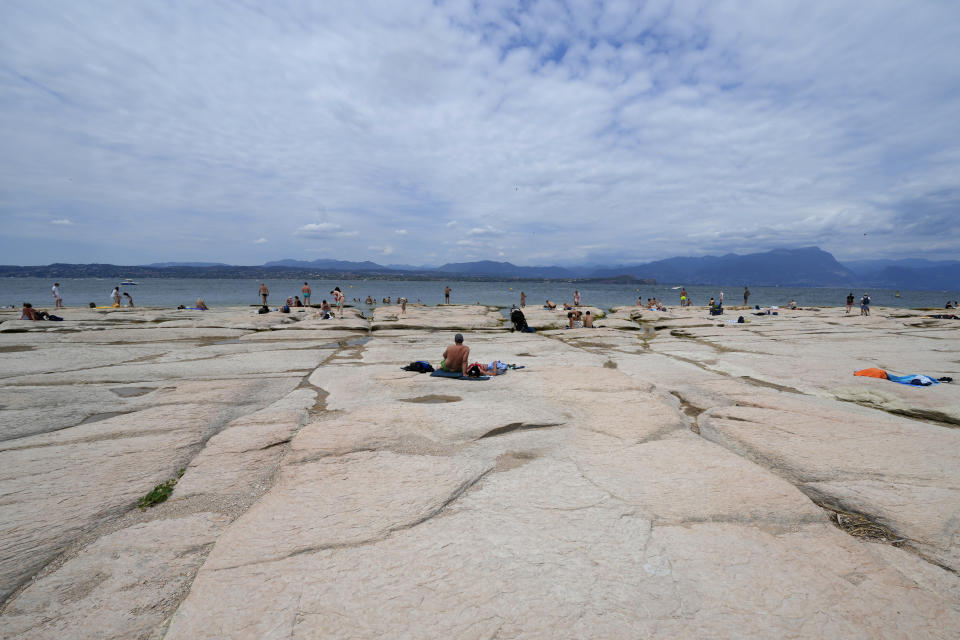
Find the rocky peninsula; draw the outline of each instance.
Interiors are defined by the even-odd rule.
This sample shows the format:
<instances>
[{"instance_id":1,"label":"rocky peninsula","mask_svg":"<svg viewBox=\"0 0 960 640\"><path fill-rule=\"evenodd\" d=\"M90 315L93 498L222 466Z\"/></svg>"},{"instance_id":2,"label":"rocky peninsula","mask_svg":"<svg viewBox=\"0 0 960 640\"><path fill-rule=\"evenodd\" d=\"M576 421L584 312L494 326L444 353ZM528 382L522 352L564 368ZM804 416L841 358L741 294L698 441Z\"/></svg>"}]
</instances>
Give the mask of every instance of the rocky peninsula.
<instances>
[{"instance_id":1,"label":"rocky peninsula","mask_svg":"<svg viewBox=\"0 0 960 640\"><path fill-rule=\"evenodd\" d=\"M837 308L782 310L776 316L731 309L713 318L702 308L658 312L628 307L598 310L594 329L565 329L566 313L529 307L524 312L537 333L514 333L500 310L477 304L346 309L344 318L321 320L313 310L259 315L250 307L198 311L155 309L65 309L63 322L22 322L12 310L0 314L0 636L12 638L660 638L707 637L954 638L960 636L960 321L930 318L928 312L880 308L865 318ZM485 381L444 379L402 370L412 360L438 361L458 331L478 361L498 359L525 367ZM866 367L957 378L953 382L918 388L851 374ZM152 507L138 501L164 482L172 495Z\"/></svg>"}]
</instances>

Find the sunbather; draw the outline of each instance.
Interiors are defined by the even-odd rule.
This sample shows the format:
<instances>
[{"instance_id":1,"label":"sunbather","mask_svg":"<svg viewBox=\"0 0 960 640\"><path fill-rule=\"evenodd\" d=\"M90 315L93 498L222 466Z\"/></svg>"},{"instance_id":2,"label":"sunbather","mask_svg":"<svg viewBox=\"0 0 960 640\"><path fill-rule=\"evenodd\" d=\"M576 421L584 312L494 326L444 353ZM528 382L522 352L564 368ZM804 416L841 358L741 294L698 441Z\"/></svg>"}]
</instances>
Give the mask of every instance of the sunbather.
<instances>
[{"instance_id":1,"label":"sunbather","mask_svg":"<svg viewBox=\"0 0 960 640\"><path fill-rule=\"evenodd\" d=\"M453 372L460 371L462 375L467 375L468 363L470 348L463 344L464 339L461 333L457 333L454 338L455 343L447 347L443 353L443 359L441 365L444 370Z\"/></svg>"}]
</instances>

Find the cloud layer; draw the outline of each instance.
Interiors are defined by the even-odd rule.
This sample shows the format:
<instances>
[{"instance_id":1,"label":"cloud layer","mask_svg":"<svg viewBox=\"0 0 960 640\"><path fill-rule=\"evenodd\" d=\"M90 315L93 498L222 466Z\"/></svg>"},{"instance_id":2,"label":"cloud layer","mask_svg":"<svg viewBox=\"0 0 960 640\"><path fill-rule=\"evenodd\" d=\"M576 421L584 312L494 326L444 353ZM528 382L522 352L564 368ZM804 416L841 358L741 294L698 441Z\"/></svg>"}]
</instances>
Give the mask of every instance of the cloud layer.
<instances>
[{"instance_id":1,"label":"cloud layer","mask_svg":"<svg viewBox=\"0 0 960 640\"><path fill-rule=\"evenodd\" d=\"M7 263L204 260L251 264L281 258L395 259L414 264L504 257L519 264L641 261L674 255L762 250L775 246L817 244L843 258L920 256L956 258L960 241L960 6L954 3L866 3L584 2L416 2L179 4L8 2L0 8L0 211L5 231L0 243Z\"/></svg>"}]
</instances>

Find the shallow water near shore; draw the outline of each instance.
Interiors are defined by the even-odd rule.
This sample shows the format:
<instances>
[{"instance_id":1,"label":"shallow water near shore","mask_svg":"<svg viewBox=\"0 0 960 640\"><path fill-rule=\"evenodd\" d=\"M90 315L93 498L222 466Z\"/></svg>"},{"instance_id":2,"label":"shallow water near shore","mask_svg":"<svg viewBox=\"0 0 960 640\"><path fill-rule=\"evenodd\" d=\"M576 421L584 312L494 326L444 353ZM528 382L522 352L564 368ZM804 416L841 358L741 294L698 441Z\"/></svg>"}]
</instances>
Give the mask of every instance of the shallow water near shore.
<instances>
[{"instance_id":1,"label":"shallow water near shore","mask_svg":"<svg viewBox=\"0 0 960 640\"><path fill-rule=\"evenodd\" d=\"M328 292L338 285L346 294L348 305L355 299L360 308L367 308L362 302L368 295L379 302L389 296L395 303L402 295L411 303L419 301L429 305L443 303L443 288L448 285L453 289L451 302L461 304L477 303L505 307L519 303L521 290L527 293L527 305L542 305L547 298L557 303L572 302L574 290L580 290L583 304L605 308L635 304L638 298L659 298L668 306L679 305L680 290L677 284L635 285L530 281L489 281L344 279L309 281L313 292L311 302L315 304L331 297ZM260 281L245 279L143 279L134 286L121 287L121 291L129 292L138 306L191 306L201 297L210 306L257 304ZM852 292L857 300L866 290L835 288L769 287L750 286L750 305L784 305L795 299L800 306L842 306L847 295ZM0 305L19 306L26 300L40 308L52 307L51 280L36 278L0 278ZM65 304L71 307L109 304L111 290L120 283L110 278L59 279ZM960 299L960 291L901 291L898 298L895 290L867 289L874 305L909 308L943 308L946 301ZM743 287L687 286L692 303L700 307L724 290L726 305L731 306L743 304ZM266 280L270 292L269 303L279 305L285 298L300 294L303 280Z\"/></svg>"}]
</instances>

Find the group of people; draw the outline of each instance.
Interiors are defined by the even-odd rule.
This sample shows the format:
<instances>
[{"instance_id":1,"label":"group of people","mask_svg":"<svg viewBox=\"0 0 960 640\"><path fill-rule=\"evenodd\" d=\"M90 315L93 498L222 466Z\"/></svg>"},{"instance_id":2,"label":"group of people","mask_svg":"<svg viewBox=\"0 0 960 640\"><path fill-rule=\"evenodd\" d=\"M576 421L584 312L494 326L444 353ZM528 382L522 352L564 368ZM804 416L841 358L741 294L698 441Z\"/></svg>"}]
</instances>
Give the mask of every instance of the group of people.
<instances>
[{"instance_id":1,"label":"group of people","mask_svg":"<svg viewBox=\"0 0 960 640\"><path fill-rule=\"evenodd\" d=\"M470 363L470 348L464 344L464 336L458 332L454 337L454 343L446 348L443 353L441 363L441 369L448 372L458 372L464 376L496 376L506 372L509 366L497 360L487 363L476 362Z\"/></svg>"},{"instance_id":2,"label":"group of people","mask_svg":"<svg viewBox=\"0 0 960 640\"><path fill-rule=\"evenodd\" d=\"M134 304L132 296L127 292L121 293L119 287L115 287L111 293L112 307L121 307L121 303L124 297L127 302L126 306L132 308Z\"/></svg>"},{"instance_id":3,"label":"group of people","mask_svg":"<svg viewBox=\"0 0 960 640\"><path fill-rule=\"evenodd\" d=\"M288 314L291 308L300 307L311 307L311 302L312 290L306 280L301 288L302 301L300 295L288 296L284 304L279 310ZM333 304L339 312L339 317L343 318L343 307L345 300L345 295L337 285L330 293L333 300ZM262 305L259 313L269 312L268 299L270 293L269 289L265 283L261 283L258 293L261 297ZM331 317L332 311L332 307L325 298L321 303L319 314L327 318Z\"/></svg>"},{"instance_id":4,"label":"group of people","mask_svg":"<svg viewBox=\"0 0 960 640\"><path fill-rule=\"evenodd\" d=\"M870 308L871 300L868 294L865 292L860 300L860 315L865 316L870 316ZM849 314L854 303L855 297L851 291L846 298L846 313Z\"/></svg>"}]
</instances>

